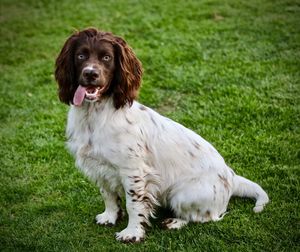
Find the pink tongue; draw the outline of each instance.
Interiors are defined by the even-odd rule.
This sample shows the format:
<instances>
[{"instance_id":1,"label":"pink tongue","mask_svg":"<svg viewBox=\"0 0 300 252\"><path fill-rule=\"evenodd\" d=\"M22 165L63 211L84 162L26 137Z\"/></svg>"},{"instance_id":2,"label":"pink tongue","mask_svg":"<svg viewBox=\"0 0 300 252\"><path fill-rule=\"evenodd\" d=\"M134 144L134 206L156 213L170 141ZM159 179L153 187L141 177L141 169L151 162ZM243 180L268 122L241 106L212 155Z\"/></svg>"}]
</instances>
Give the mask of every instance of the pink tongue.
<instances>
[{"instance_id":1,"label":"pink tongue","mask_svg":"<svg viewBox=\"0 0 300 252\"><path fill-rule=\"evenodd\" d=\"M81 106L82 103L85 97L86 89L86 88L80 85L79 85L74 95L73 102L75 106Z\"/></svg>"}]
</instances>

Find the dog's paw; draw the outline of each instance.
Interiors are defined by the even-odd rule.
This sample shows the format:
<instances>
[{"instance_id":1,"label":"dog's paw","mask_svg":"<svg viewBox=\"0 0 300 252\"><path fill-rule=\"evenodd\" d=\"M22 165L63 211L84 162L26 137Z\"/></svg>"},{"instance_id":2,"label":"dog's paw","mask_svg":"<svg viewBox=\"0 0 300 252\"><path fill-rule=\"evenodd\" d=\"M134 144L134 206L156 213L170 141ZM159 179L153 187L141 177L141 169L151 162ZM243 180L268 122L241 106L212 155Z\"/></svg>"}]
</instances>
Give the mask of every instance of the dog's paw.
<instances>
[{"instance_id":1,"label":"dog's paw","mask_svg":"<svg viewBox=\"0 0 300 252\"><path fill-rule=\"evenodd\" d=\"M100 225L110 226L114 226L115 225L118 218L118 214L105 211L105 212L101 213L103 214L98 214L96 217L96 223Z\"/></svg>"},{"instance_id":2,"label":"dog's paw","mask_svg":"<svg viewBox=\"0 0 300 252\"><path fill-rule=\"evenodd\" d=\"M137 228L127 228L122 231L118 233L116 233L116 239L122 242L127 243L136 243L144 241L145 235L145 231L141 228L135 227Z\"/></svg>"},{"instance_id":3,"label":"dog's paw","mask_svg":"<svg viewBox=\"0 0 300 252\"><path fill-rule=\"evenodd\" d=\"M118 212L112 212L106 211L101 214L98 214L95 219L96 219L96 223L100 225L110 226L114 226L118 220L122 219L124 216L125 215L123 210L121 209L120 208Z\"/></svg>"},{"instance_id":4,"label":"dog's paw","mask_svg":"<svg viewBox=\"0 0 300 252\"><path fill-rule=\"evenodd\" d=\"M162 223L162 228L167 229L179 229L186 225L188 222L184 220L175 218L169 218L165 220Z\"/></svg>"}]
</instances>

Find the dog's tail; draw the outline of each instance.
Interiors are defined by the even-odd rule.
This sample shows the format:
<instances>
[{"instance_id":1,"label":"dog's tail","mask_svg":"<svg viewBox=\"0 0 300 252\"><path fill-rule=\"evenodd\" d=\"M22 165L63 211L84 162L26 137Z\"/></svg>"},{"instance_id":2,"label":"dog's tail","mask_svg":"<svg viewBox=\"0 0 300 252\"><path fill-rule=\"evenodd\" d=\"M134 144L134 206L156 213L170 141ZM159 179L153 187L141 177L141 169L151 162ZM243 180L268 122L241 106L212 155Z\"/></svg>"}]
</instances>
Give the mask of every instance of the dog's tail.
<instances>
[{"instance_id":1,"label":"dog's tail","mask_svg":"<svg viewBox=\"0 0 300 252\"><path fill-rule=\"evenodd\" d=\"M269 202L269 198L266 192L257 184L243 177L236 175L234 177L234 185L233 196L245 197L254 198L256 201L255 207L253 209L254 212L257 213L262 211L265 205Z\"/></svg>"}]
</instances>

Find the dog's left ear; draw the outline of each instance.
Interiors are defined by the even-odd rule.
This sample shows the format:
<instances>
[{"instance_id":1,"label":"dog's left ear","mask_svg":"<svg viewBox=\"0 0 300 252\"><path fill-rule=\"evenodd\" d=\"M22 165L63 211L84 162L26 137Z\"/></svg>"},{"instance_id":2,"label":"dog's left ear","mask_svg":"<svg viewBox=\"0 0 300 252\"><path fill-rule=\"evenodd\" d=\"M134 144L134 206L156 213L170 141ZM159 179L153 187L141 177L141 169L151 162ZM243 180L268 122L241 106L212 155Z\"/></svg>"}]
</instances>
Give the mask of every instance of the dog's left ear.
<instances>
[{"instance_id":1,"label":"dog's left ear","mask_svg":"<svg viewBox=\"0 0 300 252\"><path fill-rule=\"evenodd\" d=\"M114 103L115 108L117 109L127 104L132 105L133 101L137 96L139 87L140 87L141 83L142 74L143 72L141 63L136 56L133 51L121 37L115 37L115 43L114 43L116 58L116 66L115 76L112 82L112 89L111 91L113 95Z\"/></svg>"}]
</instances>

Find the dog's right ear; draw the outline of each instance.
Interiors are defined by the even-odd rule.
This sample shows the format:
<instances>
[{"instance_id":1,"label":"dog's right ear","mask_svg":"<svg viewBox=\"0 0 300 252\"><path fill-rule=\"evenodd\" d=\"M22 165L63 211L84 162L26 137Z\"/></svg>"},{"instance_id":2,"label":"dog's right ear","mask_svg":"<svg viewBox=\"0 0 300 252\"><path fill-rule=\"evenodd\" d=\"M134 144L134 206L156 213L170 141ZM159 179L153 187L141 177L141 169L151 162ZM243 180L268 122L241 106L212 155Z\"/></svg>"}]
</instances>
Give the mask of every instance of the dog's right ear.
<instances>
[{"instance_id":1,"label":"dog's right ear","mask_svg":"<svg viewBox=\"0 0 300 252\"><path fill-rule=\"evenodd\" d=\"M56 60L55 67L56 67L55 72L55 78L58 84L58 94L60 101L68 105L71 103L78 84L76 82L76 75L74 61L74 52L77 41L80 33L76 32L68 38L63 47L59 55Z\"/></svg>"}]
</instances>

